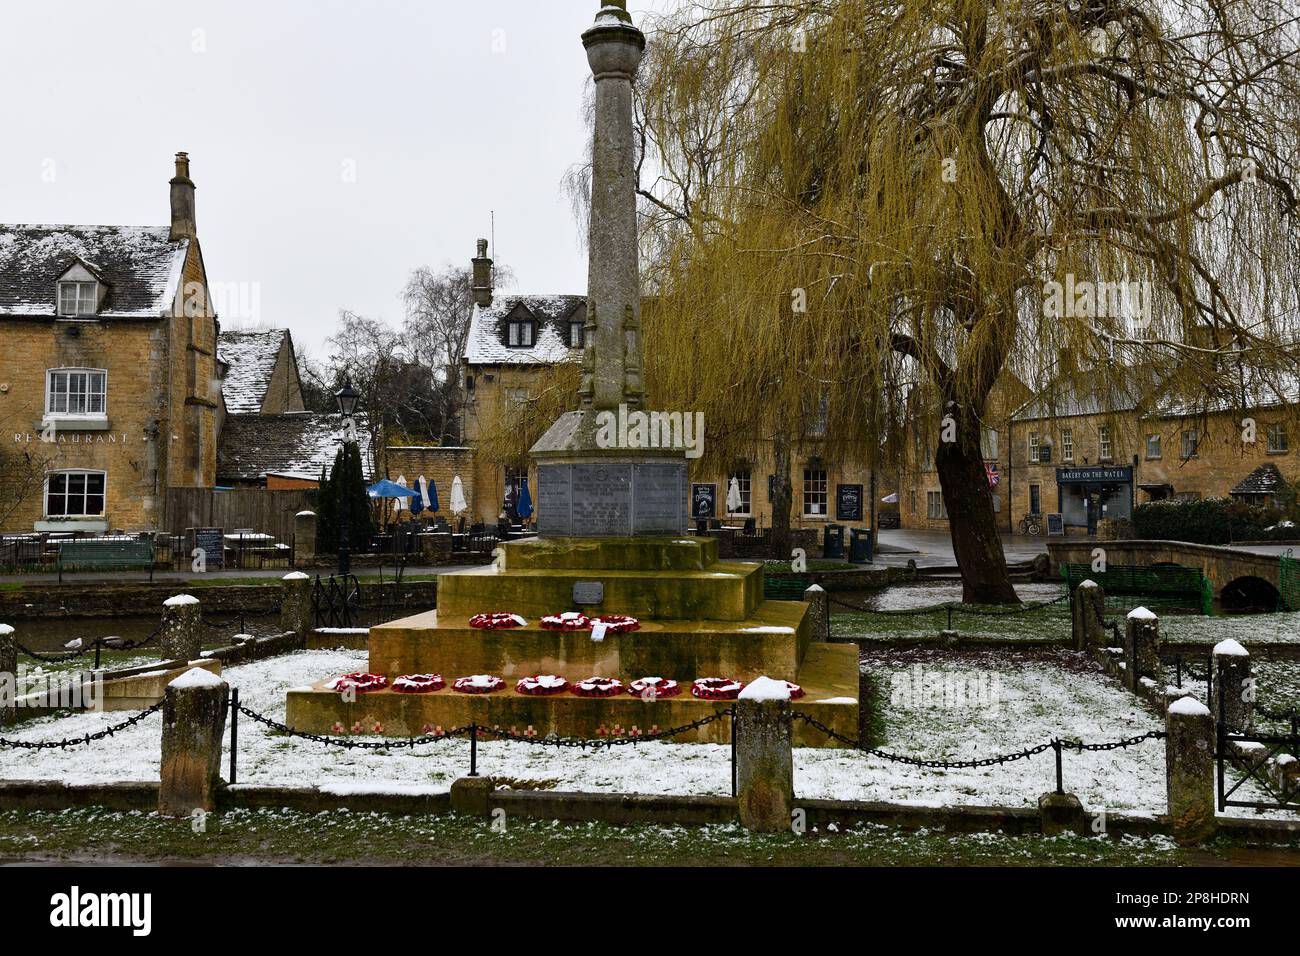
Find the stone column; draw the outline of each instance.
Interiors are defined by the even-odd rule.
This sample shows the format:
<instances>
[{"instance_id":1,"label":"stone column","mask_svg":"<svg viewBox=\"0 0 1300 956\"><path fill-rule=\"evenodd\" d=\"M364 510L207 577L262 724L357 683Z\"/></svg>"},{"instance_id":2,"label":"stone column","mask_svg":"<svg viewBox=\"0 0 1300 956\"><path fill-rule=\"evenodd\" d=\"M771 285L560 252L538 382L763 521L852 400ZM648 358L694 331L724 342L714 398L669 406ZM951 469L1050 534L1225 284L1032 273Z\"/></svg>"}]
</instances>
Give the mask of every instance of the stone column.
<instances>
[{"instance_id":1,"label":"stone column","mask_svg":"<svg viewBox=\"0 0 1300 956\"><path fill-rule=\"evenodd\" d=\"M736 756L738 812L741 824L748 829L759 832L781 832L790 829L794 802L791 712L787 689L785 699L765 696L763 688L778 682L760 678L744 690L736 705ZM759 690L751 693L756 684Z\"/></svg>"},{"instance_id":2,"label":"stone column","mask_svg":"<svg viewBox=\"0 0 1300 956\"><path fill-rule=\"evenodd\" d=\"M197 660L200 656L202 640L201 606L197 598L186 594L172 596L164 602L164 608L160 643L163 660L179 660L187 662Z\"/></svg>"},{"instance_id":3,"label":"stone column","mask_svg":"<svg viewBox=\"0 0 1300 956\"><path fill-rule=\"evenodd\" d=\"M1194 698L1187 695L1169 706L1166 717L1167 738L1166 743L1168 820L1174 838L1182 845L1192 845L1211 837L1217 828L1215 813L1215 725L1210 710Z\"/></svg>"},{"instance_id":4,"label":"stone column","mask_svg":"<svg viewBox=\"0 0 1300 956\"><path fill-rule=\"evenodd\" d=\"M807 615L813 642L830 641L830 626L829 596L820 585L812 584L803 592L803 600L810 605Z\"/></svg>"},{"instance_id":5,"label":"stone column","mask_svg":"<svg viewBox=\"0 0 1300 956\"><path fill-rule=\"evenodd\" d=\"M14 703L18 695L17 678L17 647L13 628L6 624L0 624L0 727L15 721L17 708Z\"/></svg>"},{"instance_id":6,"label":"stone column","mask_svg":"<svg viewBox=\"0 0 1300 956\"><path fill-rule=\"evenodd\" d=\"M305 642L313 626L312 601L311 602L312 582L307 574L294 571L282 578L282 591L280 613L280 627L282 632L294 632Z\"/></svg>"},{"instance_id":7,"label":"stone column","mask_svg":"<svg viewBox=\"0 0 1300 956\"><path fill-rule=\"evenodd\" d=\"M1145 607L1137 607L1126 616L1125 669L1125 686L1136 692L1142 677L1158 677L1160 670L1159 652L1160 648L1159 617Z\"/></svg>"},{"instance_id":8,"label":"stone column","mask_svg":"<svg viewBox=\"0 0 1300 956\"><path fill-rule=\"evenodd\" d=\"M215 810L215 794L221 783L219 773L230 688L223 679L201 668L193 668L170 683L164 691L162 753L159 799L159 813L166 816L181 817L191 816L197 809L208 812Z\"/></svg>"},{"instance_id":9,"label":"stone column","mask_svg":"<svg viewBox=\"0 0 1300 956\"><path fill-rule=\"evenodd\" d=\"M1104 646L1105 642L1104 620L1105 598L1104 588L1092 580L1085 580L1079 584L1075 590L1072 611L1072 633L1075 650L1086 650L1092 647Z\"/></svg>"},{"instance_id":10,"label":"stone column","mask_svg":"<svg viewBox=\"0 0 1300 956\"><path fill-rule=\"evenodd\" d=\"M623 402L634 408L642 402L639 263L637 252L636 142L633 118L633 84L647 41L627 12L625 0L608 0L582 38L595 81L595 92L589 228L588 343L579 395L584 407L613 410Z\"/></svg>"},{"instance_id":11,"label":"stone column","mask_svg":"<svg viewBox=\"0 0 1300 956\"><path fill-rule=\"evenodd\" d=\"M1216 723L1222 718L1228 731L1232 733L1243 733L1250 725L1253 712L1254 696L1254 686L1251 676L1251 662L1249 652L1237 641L1228 638L1214 647L1212 656L1214 687L1211 697L1211 710Z\"/></svg>"},{"instance_id":12,"label":"stone column","mask_svg":"<svg viewBox=\"0 0 1300 956\"><path fill-rule=\"evenodd\" d=\"M294 540L295 562L311 561L316 554L317 516L315 512L309 510L305 510L295 514L294 527Z\"/></svg>"}]
</instances>

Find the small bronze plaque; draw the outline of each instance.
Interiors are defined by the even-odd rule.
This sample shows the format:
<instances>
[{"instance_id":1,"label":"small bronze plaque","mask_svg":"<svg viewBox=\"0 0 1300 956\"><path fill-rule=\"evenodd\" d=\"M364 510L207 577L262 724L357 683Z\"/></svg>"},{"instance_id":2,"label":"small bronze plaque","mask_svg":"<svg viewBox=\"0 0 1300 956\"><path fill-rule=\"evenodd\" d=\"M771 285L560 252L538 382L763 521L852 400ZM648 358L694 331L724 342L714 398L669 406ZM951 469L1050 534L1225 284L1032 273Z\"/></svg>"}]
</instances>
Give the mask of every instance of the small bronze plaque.
<instances>
[{"instance_id":1,"label":"small bronze plaque","mask_svg":"<svg viewBox=\"0 0 1300 956\"><path fill-rule=\"evenodd\" d=\"M601 604L603 600L603 583L598 581L581 581L573 583L572 594L574 604L580 606Z\"/></svg>"}]
</instances>

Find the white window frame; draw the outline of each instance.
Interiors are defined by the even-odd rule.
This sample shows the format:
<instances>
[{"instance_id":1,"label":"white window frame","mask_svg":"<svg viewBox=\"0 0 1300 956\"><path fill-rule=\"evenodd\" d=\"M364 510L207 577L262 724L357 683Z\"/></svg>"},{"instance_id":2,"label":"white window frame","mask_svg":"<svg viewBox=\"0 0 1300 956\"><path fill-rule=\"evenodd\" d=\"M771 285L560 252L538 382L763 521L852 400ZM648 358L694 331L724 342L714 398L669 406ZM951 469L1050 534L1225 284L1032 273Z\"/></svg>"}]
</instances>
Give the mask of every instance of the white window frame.
<instances>
[{"instance_id":1,"label":"white window frame","mask_svg":"<svg viewBox=\"0 0 1300 956\"><path fill-rule=\"evenodd\" d=\"M1061 462L1072 462L1074 459L1074 447L1072 429L1061 429Z\"/></svg>"},{"instance_id":2,"label":"white window frame","mask_svg":"<svg viewBox=\"0 0 1300 956\"><path fill-rule=\"evenodd\" d=\"M981 449L982 457L987 461L994 461L998 460L998 447L999 443L997 430L988 426L981 426Z\"/></svg>"},{"instance_id":3,"label":"white window frame","mask_svg":"<svg viewBox=\"0 0 1300 956\"><path fill-rule=\"evenodd\" d=\"M507 324L507 346L511 348L532 348L536 342L536 324L530 319L510 319ZM527 336L521 335L519 330L527 329ZM526 337L528 341L521 341Z\"/></svg>"},{"instance_id":4,"label":"white window frame","mask_svg":"<svg viewBox=\"0 0 1300 956\"><path fill-rule=\"evenodd\" d=\"M1098 431L1099 461L1111 460L1113 457L1113 449L1110 434L1110 430L1109 426L1099 426Z\"/></svg>"},{"instance_id":5,"label":"white window frame","mask_svg":"<svg viewBox=\"0 0 1300 956\"><path fill-rule=\"evenodd\" d=\"M99 469L58 469L46 473L43 491L42 504L44 516L48 520L77 519L103 519L107 514L107 471ZM68 495L66 479L72 476L82 476L86 478L93 476L100 476L103 482L102 498L103 505L99 513L90 514L84 512L88 481L83 484L81 495L83 511L79 513L66 512L62 514L51 514L49 510L51 481L58 476L65 477L65 488L63 492L66 507Z\"/></svg>"},{"instance_id":6,"label":"white window frame","mask_svg":"<svg viewBox=\"0 0 1300 956\"><path fill-rule=\"evenodd\" d=\"M803 517L808 518L828 518L829 497L828 492L828 472L824 469L805 468L803 483ZM810 506L820 505L820 510L816 511L810 510Z\"/></svg>"},{"instance_id":7,"label":"white window frame","mask_svg":"<svg viewBox=\"0 0 1300 956\"><path fill-rule=\"evenodd\" d=\"M48 368L46 373L44 414L47 419L107 419L107 410L108 374L106 369L81 367ZM73 411L71 399L74 393L70 386L74 376L85 377L85 388L77 393L84 398L86 410ZM59 376L63 376L68 386L61 394L65 401L65 408L59 411L54 407L55 401L54 380ZM102 376L102 391L91 391L90 380L93 375ZM99 395L101 408L97 411L90 411L91 400L94 395Z\"/></svg>"},{"instance_id":8,"label":"white window frame","mask_svg":"<svg viewBox=\"0 0 1300 956\"><path fill-rule=\"evenodd\" d=\"M1268 426L1267 437L1267 451L1272 454L1283 454L1289 452L1289 443L1285 425L1276 423Z\"/></svg>"},{"instance_id":9,"label":"white window frame","mask_svg":"<svg viewBox=\"0 0 1300 956\"><path fill-rule=\"evenodd\" d=\"M1198 457L1199 451L1199 433L1197 429L1189 429L1182 432L1182 439L1181 456L1184 461L1193 458ZM1189 443L1192 448L1189 453Z\"/></svg>"},{"instance_id":10,"label":"white window frame","mask_svg":"<svg viewBox=\"0 0 1300 956\"><path fill-rule=\"evenodd\" d=\"M1146 442L1145 457L1149 460L1157 460L1162 458L1162 436L1158 433L1154 433L1146 435ZM1154 441L1155 454L1152 454L1152 447Z\"/></svg>"},{"instance_id":11,"label":"white window frame","mask_svg":"<svg viewBox=\"0 0 1300 956\"><path fill-rule=\"evenodd\" d=\"M585 347L585 322L577 320L570 320L569 325L569 344L571 348L581 348Z\"/></svg>"},{"instance_id":12,"label":"white window frame","mask_svg":"<svg viewBox=\"0 0 1300 956\"><path fill-rule=\"evenodd\" d=\"M57 293L56 313L62 316L88 316L96 314L98 306L98 283L94 281L78 280L60 280L57 284ZM65 291L71 291L72 302L70 310L65 304Z\"/></svg>"},{"instance_id":13,"label":"white window frame","mask_svg":"<svg viewBox=\"0 0 1300 956\"><path fill-rule=\"evenodd\" d=\"M946 504L944 500L942 491L927 491L927 518L930 520L947 520Z\"/></svg>"},{"instance_id":14,"label":"white window frame","mask_svg":"<svg viewBox=\"0 0 1300 956\"><path fill-rule=\"evenodd\" d=\"M1040 435L1036 432L1030 432L1028 436L1028 459L1032 464L1040 461L1039 451L1040 447Z\"/></svg>"},{"instance_id":15,"label":"white window frame","mask_svg":"<svg viewBox=\"0 0 1300 956\"><path fill-rule=\"evenodd\" d=\"M726 498L729 491L731 478L736 479L741 499L741 509L733 512L729 510L725 513L730 516L747 517L752 517L752 472L748 470L742 470L731 473L727 480L727 491L724 495L724 508Z\"/></svg>"}]
</instances>

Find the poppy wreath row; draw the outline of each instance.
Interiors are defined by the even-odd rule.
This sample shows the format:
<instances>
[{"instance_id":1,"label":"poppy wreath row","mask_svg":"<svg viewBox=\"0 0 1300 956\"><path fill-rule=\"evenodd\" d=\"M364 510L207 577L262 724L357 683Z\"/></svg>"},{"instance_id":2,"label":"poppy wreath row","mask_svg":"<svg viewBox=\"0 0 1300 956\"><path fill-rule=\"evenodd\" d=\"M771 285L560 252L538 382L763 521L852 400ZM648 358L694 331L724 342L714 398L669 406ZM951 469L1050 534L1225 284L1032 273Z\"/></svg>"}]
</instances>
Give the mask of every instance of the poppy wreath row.
<instances>
[{"instance_id":1,"label":"poppy wreath row","mask_svg":"<svg viewBox=\"0 0 1300 956\"><path fill-rule=\"evenodd\" d=\"M469 621L470 627L481 629L506 629L526 626L527 622L522 616L508 612L487 612L474 615Z\"/></svg>"},{"instance_id":2,"label":"poppy wreath row","mask_svg":"<svg viewBox=\"0 0 1300 956\"><path fill-rule=\"evenodd\" d=\"M459 678L454 682L453 687L457 692L468 694L487 694L500 690L506 685L502 678L492 675L474 675L472 676Z\"/></svg>"},{"instance_id":3,"label":"poppy wreath row","mask_svg":"<svg viewBox=\"0 0 1300 956\"><path fill-rule=\"evenodd\" d=\"M389 686L389 680L385 675L361 672L356 672L343 675L328 683L326 688L342 692L351 690L358 694L381 690Z\"/></svg>"},{"instance_id":4,"label":"poppy wreath row","mask_svg":"<svg viewBox=\"0 0 1300 956\"><path fill-rule=\"evenodd\" d=\"M401 676L395 679L392 684L392 690L397 693L416 694L437 692L445 687L445 681L441 674L419 674Z\"/></svg>"},{"instance_id":5,"label":"poppy wreath row","mask_svg":"<svg viewBox=\"0 0 1300 956\"><path fill-rule=\"evenodd\" d=\"M532 696L547 696L562 693L570 686L567 680L556 675L534 675L520 680L516 685L516 689L519 693Z\"/></svg>"},{"instance_id":6,"label":"poppy wreath row","mask_svg":"<svg viewBox=\"0 0 1300 956\"><path fill-rule=\"evenodd\" d=\"M541 625L544 629L569 631L584 630L590 626L591 622L589 618L580 612L571 611L555 615L544 616L541 620Z\"/></svg>"},{"instance_id":7,"label":"poppy wreath row","mask_svg":"<svg viewBox=\"0 0 1300 956\"><path fill-rule=\"evenodd\" d=\"M645 700L650 700L673 697L681 693L681 689L677 681L658 677L647 677L632 681L628 688L628 692Z\"/></svg>"}]
</instances>

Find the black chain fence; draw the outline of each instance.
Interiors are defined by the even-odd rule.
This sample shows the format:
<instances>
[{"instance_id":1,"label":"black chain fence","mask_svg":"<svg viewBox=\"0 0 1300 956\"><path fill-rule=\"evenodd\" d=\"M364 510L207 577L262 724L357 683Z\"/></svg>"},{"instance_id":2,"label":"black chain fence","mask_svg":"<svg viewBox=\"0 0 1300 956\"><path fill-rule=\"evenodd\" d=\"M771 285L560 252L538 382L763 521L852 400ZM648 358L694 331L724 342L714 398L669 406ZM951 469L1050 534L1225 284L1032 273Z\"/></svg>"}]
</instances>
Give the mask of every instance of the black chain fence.
<instances>
[{"instance_id":1,"label":"black chain fence","mask_svg":"<svg viewBox=\"0 0 1300 956\"><path fill-rule=\"evenodd\" d=\"M88 733L81 736L49 741L24 741L0 737L0 748L31 750L43 750L64 749L80 746L87 746L95 742L112 737L116 734L129 728L162 709L164 701L160 701L152 706L136 714L122 722L93 733Z\"/></svg>"}]
</instances>

